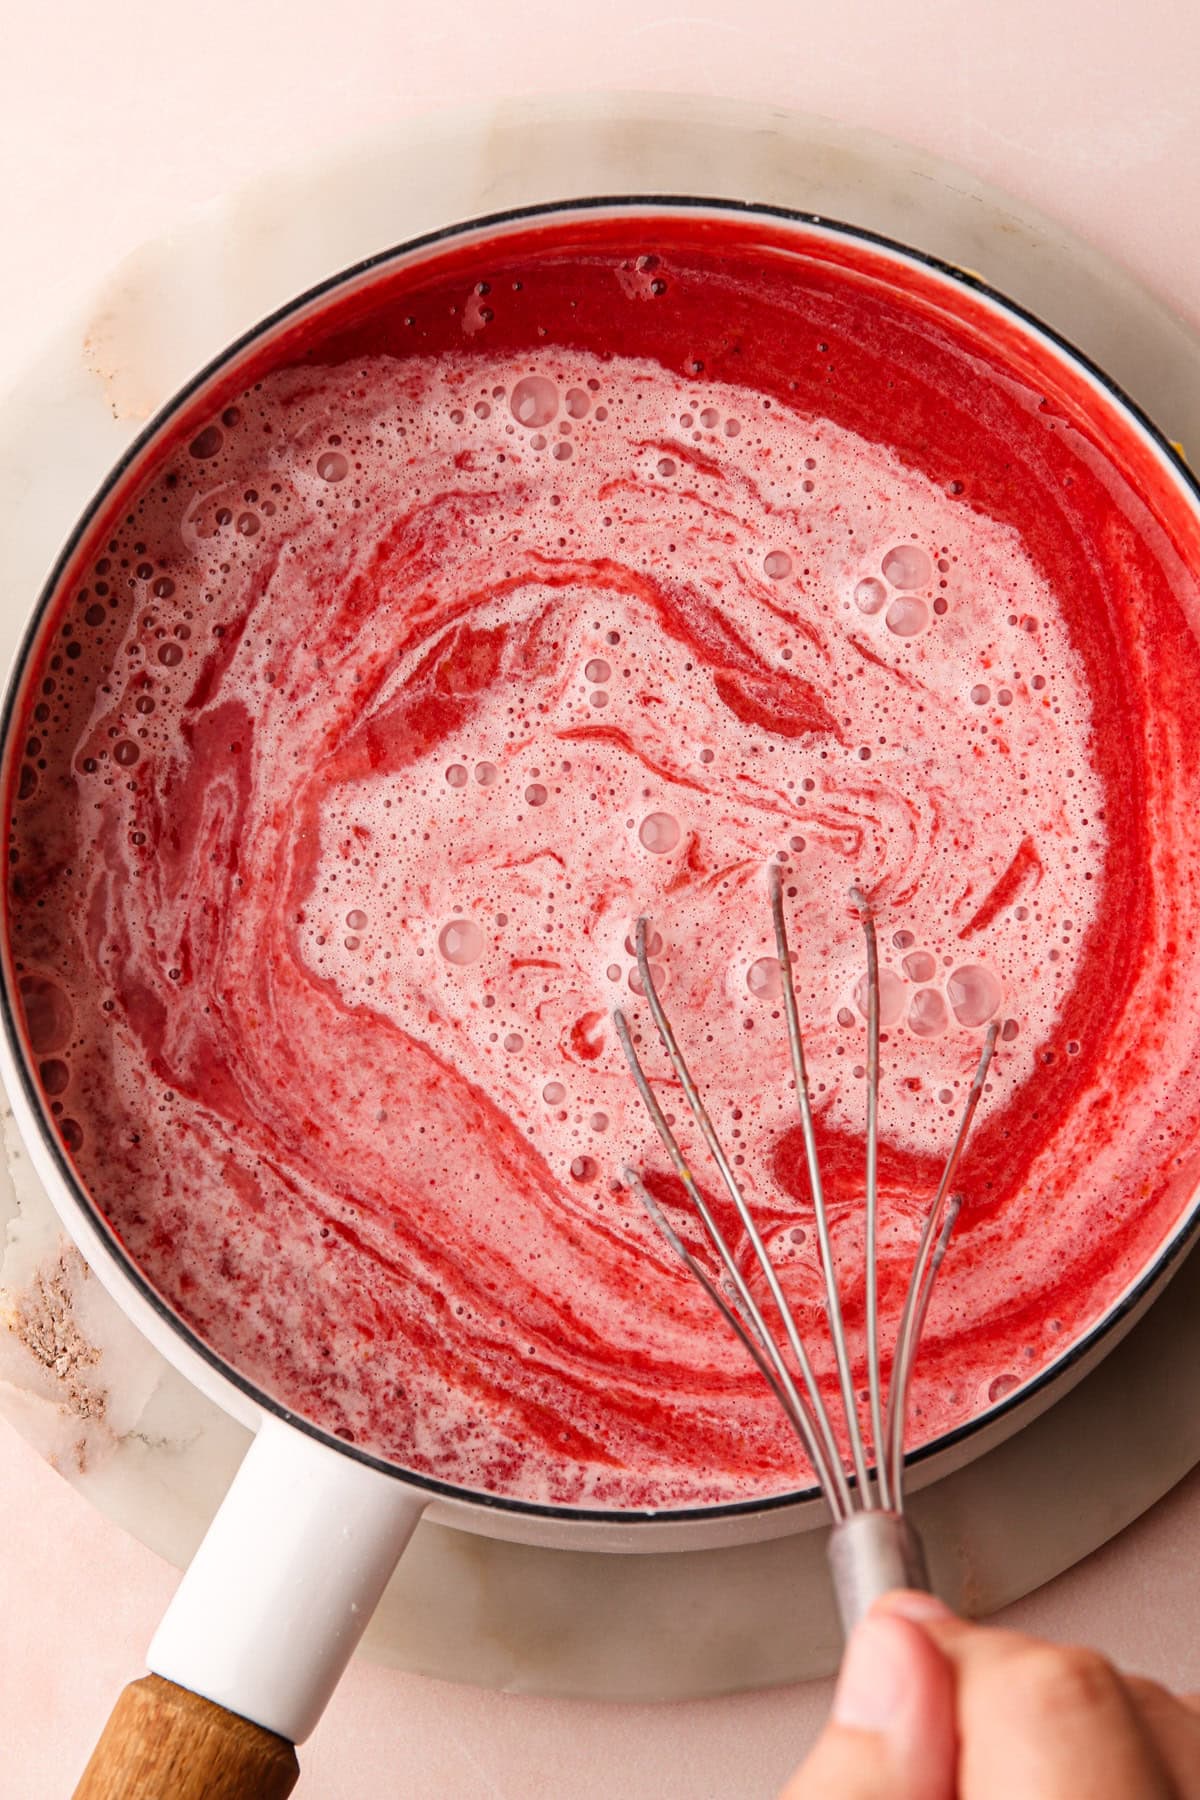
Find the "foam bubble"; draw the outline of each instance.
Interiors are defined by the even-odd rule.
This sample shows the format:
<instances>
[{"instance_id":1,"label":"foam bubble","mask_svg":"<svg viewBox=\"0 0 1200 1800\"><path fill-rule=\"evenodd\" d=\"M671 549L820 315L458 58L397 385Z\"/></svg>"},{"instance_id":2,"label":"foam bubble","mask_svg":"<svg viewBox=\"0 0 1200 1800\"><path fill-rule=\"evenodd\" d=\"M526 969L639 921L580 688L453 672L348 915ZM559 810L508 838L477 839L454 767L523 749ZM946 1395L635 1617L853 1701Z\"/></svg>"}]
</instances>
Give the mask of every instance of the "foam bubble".
<instances>
[{"instance_id":1,"label":"foam bubble","mask_svg":"<svg viewBox=\"0 0 1200 1800\"><path fill-rule=\"evenodd\" d=\"M190 456L198 460L208 460L218 455L224 445L224 434L218 425L213 424L203 429L192 441L189 447Z\"/></svg>"},{"instance_id":2,"label":"foam bubble","mask_svg":"<svg viewBox=\"0 0 1200 1800\"><path fill-rule=\"evenodd\" d=\"M545 426L553 420L559 409L559 396L556 384L544 375L529 375L516 382L512 389L509 403L512 414L518 423L531 430Z\"/></svg>"},{"instance_id":3,"label":"foam bubble","mask_svg":"<svg viewBox=\"0 0 1200 1800\"><path fill-rule=\"evenodd\" d=\"M904 1015L907 997L904 985L899 975L892 969L884 967L879 970L879 1015L881 1028L888 1029L897 1024ZM867 977L865 971L856 985L854 994L855 1002L862 1017L866 1018L868 1014L868 988Z\"/></svg>"},{"instance_id":4,"label":"foam bubble","mask_svg":"<svg viewBox=\"0 0 1200 1800\"><path fill-rule=\"evenodd\" d=\"M455 918L446 923L439 934L438 942L439 950L446 961L457 966L466 966L478 960L484 949L483 931L475 921L465 918Z\"/></svg>"},{"instance_id":5,"label":"foam bubble","mask_svg":"<svg viewBox=\"0 0 1200 1800\"><path fill-rule=\"evenodd\" d=\"M750 965L746 972L746 985L751 994L758 998L774 1000L782 997L783 987L778 958L771 956L760 958Z\"/></svg>"},{"instance_id":6,"label":"foam bubble","mask_svg":"<svg viewBox=\"0 0 1200 1800\"><path fill-rule=\"evenodd\" d=\"M927 553L917 545L905 543L896 546L887 552L882 561L882 573L894 588L909 590L927 586L932 579L933 569L931 560Z\"/></svg>"},{"instance_id":7,"label":"foam bubble","mask_svg":"<svg viewBox=\"0 0 1200 1800\"><path fill-rule=\"evenodd\" d=\"M681 834L679 822L673 815L663 812L653 812L643 819L638 832L639 839L644 848L656 855L668 854L678 846Z\"/></svg>"},{"instance_id":8,"label":"foam bubble","mask_svg":"<svg viewBox=\"0 0 1200 1800\"><path fill-rule=\"evenodd\" d=\"M980 964L962 965L952 972L946 983L947 996L959 1024L968 1027L977 1027L986 1024L997 1010L1003 997L1001 985L992 971Z\"/></svg>"},{"instance_id":9,"label":"foam bubble","mask_svg":"<svg viewBox=\"0 0 1200 1800\"><path fill-rule=\"evenodd\" d=\"M865 577L858 582L854 590L854 601L859 610L865 614L872 615L881 611L887 602L888 592L884 583L874 577Z\"/></svg>"},{"instance_id":10,"label":"foam bubble","mask_svg":"<svg viewBox=\"0 0 1200 1800\"><path fill-rule=\"evenodd\" d=\"M885 621L888 629L898 636L903 637L915 636L928 624L929 610L925 601L916 596L902 595L892 601L887 611Z\"/></svg>"},{"instance_id":11,"label":"foam bubble","mask_svg":"<svg viewBox=\"0 0 1200 1800\"><path fill-rule=\"evenodd\" d=\"M39 1064L39 1074L44 1092L50 1097L56 1097L65 1092L70 1083L71 1073L68 1063L59 1058L51 1058Z\"/></svg>"},{"instance_id":12,"label":"foam bubble","mask_svg":"<svg viewBox=\"0 0 1200 1800\"><path fill-rule=\"evenodd\" d=\"M35 975L24 975L19 985L30 1046L36 1055L63 1048L69 1041L73 1030L73 1008L67 995L55 981Z\"/></svg>"},{"instance_id":13,"label":"foam bubble","mask_svg":"<svg viewBox=\"0 0 1200 1800\"><path fill-rule=\"evenodd\" d=\"M909 1005L907 1020L910 1029L919 1037L931 1037L942 1034L949 1026L949 1017L945 1001L939 990L926 986L914 993Z\"/></svg>"}]
</instances>

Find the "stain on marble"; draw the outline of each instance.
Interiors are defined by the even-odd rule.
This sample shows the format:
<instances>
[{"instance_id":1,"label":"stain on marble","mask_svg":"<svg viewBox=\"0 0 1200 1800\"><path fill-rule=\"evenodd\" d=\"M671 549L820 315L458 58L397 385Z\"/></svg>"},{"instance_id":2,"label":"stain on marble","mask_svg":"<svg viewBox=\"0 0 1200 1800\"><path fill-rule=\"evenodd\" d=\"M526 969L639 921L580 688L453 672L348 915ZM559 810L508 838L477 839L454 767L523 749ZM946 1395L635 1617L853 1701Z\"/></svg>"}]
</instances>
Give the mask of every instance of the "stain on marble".
<instances>
[{"instance_id":1,"label":"stain on marble","mask_svg":"<svg viewBox=\"0 0 1200 1800\"><path fill-rule=\"evenodd\" d=\"M108 1411L108 1389L96 1380L102 1353L82 1334L73 1314L74 1286L92 1278L85 1262L74 1248L65 1248L51 1268L39 1270L30 1287L10 1301L11 1318L6 1322L18 1341L54 1380L63 1408L85 1422L105 1422ZM75 1445L76 1464L81 1471L86 1467L87 1439L80 1436Z\"/></svg>"}]
</instances>

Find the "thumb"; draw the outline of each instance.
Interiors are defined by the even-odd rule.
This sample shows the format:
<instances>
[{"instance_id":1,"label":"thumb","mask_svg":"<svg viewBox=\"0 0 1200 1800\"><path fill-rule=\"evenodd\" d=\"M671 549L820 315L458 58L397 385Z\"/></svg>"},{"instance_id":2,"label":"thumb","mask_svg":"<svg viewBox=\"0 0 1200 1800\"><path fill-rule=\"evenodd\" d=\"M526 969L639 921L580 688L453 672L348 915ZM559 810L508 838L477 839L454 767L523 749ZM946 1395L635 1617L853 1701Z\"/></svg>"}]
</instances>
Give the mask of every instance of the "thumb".
<instances>
[{"instance_id":1,"label":"thumb","mask_svg":"<svg viewBox=\"0 0 1200 1800\"><path fill-rule=\"evenodd\" d=\"M858 1625L847 1643L829 1722L804 1765L781 1795L784 1800L954 1800L957 1750L954 1677L950 1664L920 1627L899 1616L877 1609Z\"/></svg>"}]
</instances>

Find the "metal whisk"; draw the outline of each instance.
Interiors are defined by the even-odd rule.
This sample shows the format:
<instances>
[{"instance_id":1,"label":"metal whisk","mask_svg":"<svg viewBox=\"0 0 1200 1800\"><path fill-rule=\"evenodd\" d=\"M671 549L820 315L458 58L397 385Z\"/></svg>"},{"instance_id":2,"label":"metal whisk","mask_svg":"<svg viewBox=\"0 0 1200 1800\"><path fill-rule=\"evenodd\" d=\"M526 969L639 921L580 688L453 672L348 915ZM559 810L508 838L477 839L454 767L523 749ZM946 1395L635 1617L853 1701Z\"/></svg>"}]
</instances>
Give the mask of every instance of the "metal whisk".
<instances>
[{"instance_id":1,"label":"metal whisk","mask_svg":"<svg viewBox=\"0 0 1200 1800\"><path fill-rule=\"evenodd\" d=\"M827 1315L850 1448L850 1472L844 1464L824 1397L775 1268L687 1065L654 983L647 951L648 920L636 923L636 951L640 978L654 1022L688 1106L731 1200L761 1272L786 1343L772 1330L697 1182L645 1073L623 1012L613 1013L615 1027L640 1095L729 1284L727 1299L671 1225L634 1168L625 1168L625 1179L674 1253L685 1264L758 1367L810 1459L834 1519L828 1552L842 1625L847 1633L879 1596L899 1586L929 1588L923 1546L904 1510L904 1435L913 1364L934 1283L962 1202L950 1190L995 1047L998 1026L989 1027L954 1140L921 1233L897 1335L886 1402L881 1375L877 1261L880 989L877 942L871 908L858 888L849 891L866 939L868 1048L865 1195L865 1310L869 1440L874 1452L872 1468L859 1414L834 1263L785 920L780 866L769 866L769 893L790 1052L827 1303Z\"/></svg>"}]
</instances>

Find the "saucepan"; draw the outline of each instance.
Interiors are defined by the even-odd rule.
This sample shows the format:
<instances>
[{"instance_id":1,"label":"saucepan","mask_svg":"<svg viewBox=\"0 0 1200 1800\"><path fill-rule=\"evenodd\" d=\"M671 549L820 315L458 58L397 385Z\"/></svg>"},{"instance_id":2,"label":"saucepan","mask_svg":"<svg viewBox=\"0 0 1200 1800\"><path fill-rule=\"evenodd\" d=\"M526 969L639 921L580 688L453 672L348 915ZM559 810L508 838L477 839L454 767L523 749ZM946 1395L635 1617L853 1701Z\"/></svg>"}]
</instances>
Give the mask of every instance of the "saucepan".
<instances>
[{"instance_id":1,"label":"saucepan","mask_svg":"<svg viewBox=\"0 0 1200 1800\"><path fill-rule=\"evenodd\" d=\"M295 1747L312 1731L411 1535L425 1514L461 1529L533 1544L623 1553L720 1547L807 1529L827 1517L812 1485L757 1500L656 1511L545 1504L466 1489L390 1462L330 1432L228 1364L152 1285L107 1220L104 1194L85 1190L30 1040L7 929L2 962L0 1064L23 1141L71 1237L125 1313L189 1381L255 1432L254 1440L149 1649L150 1676L124 1693L79 1791L85 1795L286 1794L296 1778ZM4 785L10 815L19 789L36 694L31 687L47 637L129 501L171 446L186 442L265 371L291 357L317 323L359 319L374 306L402 306L404 293L440 270L456 270L469 296L505 249L532 240L566 258L594 255L597 230L625 237L631 270L649 242L669 268L672 230L720 229L742 257L791 262L798 280L830 269L898 295L929 334L948 330L1042 398L1061 428L1087 435L1100 458L1140 495L1161 539L1160 553L1200 568L1200 494L1180 458L1127 398L1068 344L971 275L850 226L781 209L684 198L603 198L512 212L439 230L336 275L264 321L199 373L147 427L90 502L36 601L8 682L2 717ZM1176 1268L1194 1233L1196 1214L1190 1171L1177 1180L1169 1216L1126 1284L1064 1349L962 1426L912 1450L912 1481L917 1486L973 1458L1046 1408L1119 1340Z\"/></svg>"}]
</instances>

